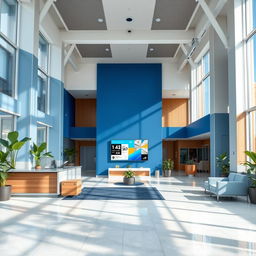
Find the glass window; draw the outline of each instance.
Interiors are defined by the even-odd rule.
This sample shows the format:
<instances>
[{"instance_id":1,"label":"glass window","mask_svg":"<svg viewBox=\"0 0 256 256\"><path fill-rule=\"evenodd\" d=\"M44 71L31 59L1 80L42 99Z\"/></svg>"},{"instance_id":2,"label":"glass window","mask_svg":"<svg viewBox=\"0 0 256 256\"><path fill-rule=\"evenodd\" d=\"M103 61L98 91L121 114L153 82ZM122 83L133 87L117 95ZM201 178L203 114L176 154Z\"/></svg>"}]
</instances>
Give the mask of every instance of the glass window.
<instances>
[{"instance_id":1,"label":"glass window","mask_svg":"<svg viewBox=\"0 0 256 256\"><path fill-rule=\"evenodd\" d=\"M247 16L246 14L247 28L247 34L250 34L256 27L256 0L247 0L246 4Z\"/></svg>"},{"instance_id":2,"label":"glass window","mask_svg":"<svg viewBox=\"0 0 256 256\"><path fill-rule=\"evenodd\" d=\"M6 94L10 96L12 96L14 91L15 75L15 53L16 51L14 47L13 47L0 37L0 92Z\"/></svg>"},{"instance_id":3,"label":"glass window","mask_svg":"<svg viewBox=\"0 0 256 256\"><path fill-rule=\"evenodd\" d=\"M16 35L17 11L17 1L15 0L1 0L0 3L0 9L1 13L0 18L0 31L9 39L14 43L16 42Z\"/></svg>"},{"instance_id":4,"label":"glass window","mask_svg":"<svg viewBox=\"0 0 256 256\"><path fill-rule=\"evenodd\" d=\"M39 124L37 126L37 145L39 145L44 142L48 143L47 142L47 127L43 125Z\"/></svg>"},{"instance_id":5,"label":"glass window","mask_svg":"<svg viewBox=\"0 0 256 256\"><path fill-rule=\"evenodd\" d=\"M47 41L46 41L42 35L40 35L39 38L39 42L38 59L38 64L39 68L47 73L48 69L48 50L49 46Z\"/></svg>"},{"instance_id":6,"label":"glass window","mask_svg":"<svg viewBox=\"0 0 256 256\"><path fill-rule=\"evenodd\" d=\"M14 131L14 120L15 120L14 116L3 112L0 112L0 138L5 139L7 139L7 136L9 132ZM1 145L0 148L2 151Z\"/></svg>"},{"instance_id":7,"label":"glass window","mask_svg":"<svg viewBox=\"0 0 256 256\"><path fill-rule=\"evenodd\" d=\"M38 71L38 79L37 98L38 110L39 110L45 113L47 108L47 103L48 85L47 76L43 73L40 71Z\"/></svg>"},{"instance_id":8,"label":"glass window","mask_svg":"<svg viewBox=\"0 0 256 256\"><path fill-rule=\"evenodd\" d=\"M188 149L186 148L181 148L180 151L180 162L181 164L185 164L188 160Z\"/></svg>"},{"instance_id":9,"label":"glass window","mask_svg":"<svg viewBox=\"0 0 256 256\"><path fill-rule=\"evenodd\" d=\"M194 121L206 115L210 114L210 56L208 51L197 64L197 66L192 72L192 95L191 93L192 101L192 121Z\"/></svg>"}]
</instances>

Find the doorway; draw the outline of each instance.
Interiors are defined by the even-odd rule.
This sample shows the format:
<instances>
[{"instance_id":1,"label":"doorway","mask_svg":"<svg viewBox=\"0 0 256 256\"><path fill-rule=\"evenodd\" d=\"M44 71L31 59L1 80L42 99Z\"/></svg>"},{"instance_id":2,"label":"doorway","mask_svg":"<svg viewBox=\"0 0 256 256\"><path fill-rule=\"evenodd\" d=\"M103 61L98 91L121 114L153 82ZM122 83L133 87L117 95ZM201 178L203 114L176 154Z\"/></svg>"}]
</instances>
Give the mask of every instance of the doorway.
<instances>
[{"instance_id":1,"label":"doorway","mask_svg":"<svg viewBox=\"0 0 256 256\"><path fill-rule=\"evenodd\" d=\"M80 164L82 167L82 176L91 176L95 177L96 175L96 147L94 146L81 146L80 149Z\"/></svg>"}]
</instances>

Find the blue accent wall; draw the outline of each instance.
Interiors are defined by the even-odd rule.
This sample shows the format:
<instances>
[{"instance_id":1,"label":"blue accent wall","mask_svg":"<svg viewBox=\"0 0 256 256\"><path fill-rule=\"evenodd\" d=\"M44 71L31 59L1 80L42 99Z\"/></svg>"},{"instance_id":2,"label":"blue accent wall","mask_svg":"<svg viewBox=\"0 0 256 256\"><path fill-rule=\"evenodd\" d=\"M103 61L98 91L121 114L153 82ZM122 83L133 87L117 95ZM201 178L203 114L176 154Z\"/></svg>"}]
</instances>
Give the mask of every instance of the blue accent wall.
<instances>
[{"instance_id":1,"label":"blue accent wall","mask_svg":"<svg viewBox=\"0 0 256 256\"><path fill-rule=\"evenodd\" d=\"M66 138L70 138L71 135L70 132L71 127L73 127L75 123L75 100L71 94L66 90L64 88L64 128L63 126L64 132L64 137Z\"/></svg>"},{"instance_id":2,"label":"blue accent wall","mask_svg":"<svg viewBox=\"0 0 256 256\"><path fill-rule=\"evenodd\" d=\"M210 160L211 168L211 176L219 176L222 174L221 173L220 169L216 167L216 157L225 152L229 155L229 114L225 113L216 113L211 115L210 122L210 142L211 140L210 146L211 162Z\"/></svg>"},{"instance_id":3,"label":"blue accent wall","mask_svg":"<svg viewBox=\"0 0 256 256\"><path fill-rule=\"evenodd\" d=\"M97 175L107 175L107 171L109 167L114 167L118 164L121 168L130 165L133 167L150 167L152 173L161 166L162 158L162 129L161 125L162 111L162 69L161 64L98 64L97 69L97 129L96 133L97 141L97 154L96 161ZM142 162L123 162L110 161L110 141L117 139L149 139L149 160Z\"/></svg>"}]
</instances>

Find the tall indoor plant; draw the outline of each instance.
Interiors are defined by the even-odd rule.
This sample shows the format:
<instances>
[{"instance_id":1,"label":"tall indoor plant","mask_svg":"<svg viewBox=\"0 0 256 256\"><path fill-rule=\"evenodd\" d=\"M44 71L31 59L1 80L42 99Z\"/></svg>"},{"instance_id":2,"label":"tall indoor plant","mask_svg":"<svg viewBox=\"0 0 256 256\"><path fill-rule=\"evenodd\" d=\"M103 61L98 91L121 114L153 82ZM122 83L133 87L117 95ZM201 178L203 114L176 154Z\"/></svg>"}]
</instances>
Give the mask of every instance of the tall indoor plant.
<instances>
[{"instance_id":1,"label":"tall indoor plant","mask_svg":"<svg viewBox=\"0 0 256 256\"><path fill-rule=\"evenodd\" d=\"M11 193L11 187L10 185L6 185L7 181L8 175L9 170L12 168L11 164L8 160L8 152L6 152L0 151L0 201L5 201L10 199Z\"/></svg>"},{"instance_id":2,"label":"tall indoor plant","mask_svg":"<svg viewBox=\"0 0 256 256\"><path fill-rule=\"evenodd\" d=\"M16 161L19 150L23 147L26 142L30 140L30 138L26 137L21 140L18 140L19 134L17 131L12 131L14 132L9 132L7 136L7 140L1 139L0 138L0 143L5 149L6 154L7 152L7 158L9 159L11 167L12 168L14 169L16 166Z\"/></svg>"},{"instance_id":3,"label":"tall indoor plant","mask_svg":"<svg viewBox=\"0 0 256 256\"><path fill-rule=\"evenodd\" d=\"M170 159L166 160L164 160L162 165L163 175L165 177L170 177L171 175L171 171L173 170L174 166L174 161Z\"/></svg>"},{"instance_id":4,"label":"tall indoor plant","mask_svg":"<svg viewBox=\"0 0 256 256\"><path fill-rule=\"evenodd\" d=\"M251 151L245 151L245 154L249 157L249 161L247 161L243 164L248 167L247 171L250 181L250 185L248 190L250 201L251 203L256 204L256 153Z\"/></svg>"},{"instance_id":5,"label":"tall indoor plant","mask_svg":"<svg viewBox=\"0 0 256 256\"><path fill-rule=\"evenodd\" d=\"M227 154L228 153L224 153L220 154L217 158L216 156L216 160L217 164L216 162L217 168L218 166L221 170L221 175L225 177L227 177L229 175L230 169L230 165L229 158Z\"/></svg>"},{"instance_id":6,"label":"tall indoor plant","mask_svg":"<svg viewBox=\"0 0 256 256\"><path fill-rule=\"evenodd\" d=\"M44 153L45 149L46 151L47 146L48 145L44 142L39 145L39 146L34 143L33 144L32 149L30 151L31 155L34 157L35 161L35 169L41 169L41 158L44 157L48 157L53 158L52 154L50 153L52 152L46 152Z\"/></svg>"},{"instance_id":7,"label":"tall indoor plant","mask_svg":"<svg viewBox=\"0 0 256 256\"><path fill-rule=\"evenodd\" d=\"M193 175L195 176L197 172L197 167L196 163L192 160L188 160L185 164L185 174L188 175Z\"/></svg>"}]
</instances>

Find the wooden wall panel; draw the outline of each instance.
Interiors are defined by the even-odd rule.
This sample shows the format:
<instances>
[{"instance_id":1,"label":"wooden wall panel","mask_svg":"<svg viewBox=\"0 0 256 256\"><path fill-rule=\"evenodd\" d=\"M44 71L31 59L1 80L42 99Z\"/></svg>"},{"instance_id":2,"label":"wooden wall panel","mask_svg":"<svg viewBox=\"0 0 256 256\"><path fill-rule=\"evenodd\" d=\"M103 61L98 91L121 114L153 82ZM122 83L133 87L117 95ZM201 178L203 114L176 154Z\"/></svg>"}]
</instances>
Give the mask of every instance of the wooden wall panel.
<instances>
[{"instance_id":1,"label":"wooden wall panel","mask_svg":"<svg viewBox=\"0 0 256 256\"><path fill-rule=\"evenodd\" d=\"M57 193L57 173L42 173L38 172L34 172L22 173L18 172L14 173L10 173L7 183L8 185L12 185L12 193Z\"/></svg>"},{"instance_id":2,"label":"wooden wall panel","mask_svg":"<svg viewBox=\"0 0 256 256\"><path fill-rule=\"evenodd\" d=\"M162 127L180 127L187 126L188 122L188 99L163 99L162 102Z\"/></svg>"},{"instance_id":3,"label":"wooden wall panel","mask_svg":"<svg viewBox=\"0 0 256 256\"><path fill-rule=\"evenodd\" d=\"M208 146L208 147L210 151L210 139L205 139L207 140L183 140L175 141L175 145L174 150L175 150L174 155L174 161L175 167L173 167L177 170L183 170L185 169L185 165L184 164L180 164L180 149L183 148L199 148Z\"/></svg>"},{"instance_id":4,"label":"wooden wall panel","mask_svg":"<svg viewBox=\"0 0 256 256\"><path fill-rule=\"evenodd\" d=\"M242 113L238 116L237 117L237 163L240 164L244 163L246 160L246 158L244 152L246 149L246 112Z\"/></svg>"},{"instance_id":5,"label":"wooden wall panel","mask_svg":"<svg viewBox=\"0 0 256 256\"><path fill-rule=\"evenodd\" d=\"M76 99L75 102L75 126L78 127L96 127L96 99Z\"/></svg>"}]
</instances>

